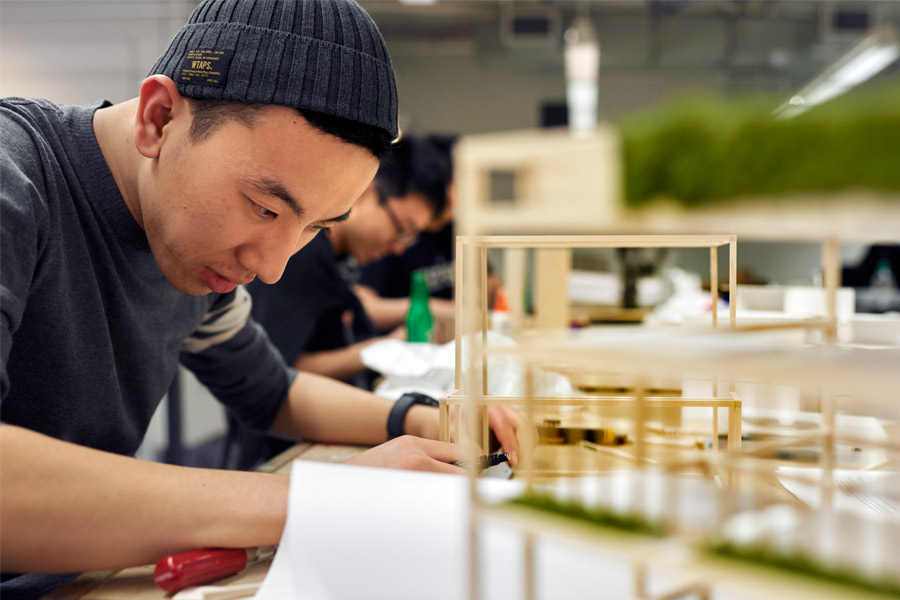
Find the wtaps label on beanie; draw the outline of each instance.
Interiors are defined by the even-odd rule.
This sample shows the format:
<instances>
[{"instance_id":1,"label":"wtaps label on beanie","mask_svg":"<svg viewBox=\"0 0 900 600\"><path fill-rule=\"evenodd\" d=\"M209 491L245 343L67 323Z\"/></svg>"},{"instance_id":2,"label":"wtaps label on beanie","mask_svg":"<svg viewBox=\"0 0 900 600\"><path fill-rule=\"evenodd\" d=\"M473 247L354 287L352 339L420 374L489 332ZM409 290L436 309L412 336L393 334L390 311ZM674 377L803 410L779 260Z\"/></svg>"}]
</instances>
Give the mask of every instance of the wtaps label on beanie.
<instances>
[{"instance_id":1,"label":"wtaps label on beanie","mask_svg":"<svg viewBox=\"0 0 900 600\"><path fill-rule=\"evenodd\" d=\"M178 76L178 82L185 84L193 84L217 87L224 87L228 70L234 51L230 49L225 50L201 49L196 50L189 50L182 62L180 72Z\"/></svg>"}]
</instances>

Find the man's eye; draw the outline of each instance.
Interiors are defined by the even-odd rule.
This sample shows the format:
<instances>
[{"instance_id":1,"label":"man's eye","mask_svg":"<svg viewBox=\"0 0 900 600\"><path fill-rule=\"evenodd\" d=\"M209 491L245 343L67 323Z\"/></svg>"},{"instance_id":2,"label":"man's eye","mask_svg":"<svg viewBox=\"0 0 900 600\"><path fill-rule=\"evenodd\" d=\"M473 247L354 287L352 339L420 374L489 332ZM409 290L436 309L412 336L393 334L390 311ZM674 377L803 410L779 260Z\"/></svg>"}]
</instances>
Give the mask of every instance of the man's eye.
<instances>
[{"instance_id":1,"label":"man's eye","mask_svg":"<svg viewBox=\"0 0 900 600\"><path fill-rule=\"evenodd\" d=\"M258 204L250 200L251 208L260 216L266 218L273 218L277 216L277 214Z\"/></svg>"}]
</instances>

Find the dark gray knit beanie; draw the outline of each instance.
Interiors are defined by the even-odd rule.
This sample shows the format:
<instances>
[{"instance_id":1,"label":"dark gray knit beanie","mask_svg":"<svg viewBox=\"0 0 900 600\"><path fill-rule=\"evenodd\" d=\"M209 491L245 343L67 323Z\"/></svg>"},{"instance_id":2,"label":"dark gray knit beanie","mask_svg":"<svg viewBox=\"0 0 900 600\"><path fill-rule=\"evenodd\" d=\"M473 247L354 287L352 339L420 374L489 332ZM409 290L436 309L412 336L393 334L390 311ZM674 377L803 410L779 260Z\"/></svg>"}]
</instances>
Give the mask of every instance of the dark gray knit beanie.
<instances>
[{"instance_id":1,"label":"dark gray knit beanie","mask_svg":"<svg viewBox=\"0 0 900 600\"><path fill-rule=\"evenodd\" d=\"M376 26L367 13L352 0L205 0L193 12L188 22L178 33L147 75L162 74L172 78L181 94L188 97L280 105L319 112L382 128L393 138L397 136L397 92L389 56L384 42Z\"/></svg>"}]
</instances>

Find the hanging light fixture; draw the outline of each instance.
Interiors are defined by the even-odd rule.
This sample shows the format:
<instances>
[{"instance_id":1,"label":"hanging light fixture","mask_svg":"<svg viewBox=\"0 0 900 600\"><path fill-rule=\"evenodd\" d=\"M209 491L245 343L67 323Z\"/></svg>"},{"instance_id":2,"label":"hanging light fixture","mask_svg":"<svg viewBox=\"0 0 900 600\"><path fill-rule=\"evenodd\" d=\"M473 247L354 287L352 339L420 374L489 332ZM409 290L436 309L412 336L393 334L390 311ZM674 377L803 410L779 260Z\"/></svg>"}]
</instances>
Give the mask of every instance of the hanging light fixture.
<instances>
[{"instance_id":1,"label":"hanging light fixture","mask_svg":"<svg viewBox=\"0 0 900 600\"><path fill-rule=\"evenodd\" d=\"M779 119L792 118L847 91L872 77L900 58L900 43L894 30L886 26L875 30L864 38L856 45L795 94L775 111L775 117Z\"/></svg>"},{"instance_id":2,"label":"hanging light fixture","mask_svg":"<svg viewBox=\"0 0 900 600\"><path fill-rule=\"evenodd\" d=\"M591 20L587 16L583 15L578 17L564 34L565 48L564 52L568 114L570 131L577 136L589 135L597 126L598 84L600 50L597 36Z\"/></svg>"}]
</instances>

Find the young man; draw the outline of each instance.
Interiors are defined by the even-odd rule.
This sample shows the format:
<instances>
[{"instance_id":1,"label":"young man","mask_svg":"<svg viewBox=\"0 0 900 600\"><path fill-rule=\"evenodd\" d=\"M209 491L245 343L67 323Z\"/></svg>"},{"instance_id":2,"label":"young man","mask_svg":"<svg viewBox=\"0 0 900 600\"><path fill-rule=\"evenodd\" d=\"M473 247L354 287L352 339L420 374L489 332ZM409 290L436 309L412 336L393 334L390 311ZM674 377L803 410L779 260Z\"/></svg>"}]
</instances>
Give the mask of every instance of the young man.
<instances>
[{"instance_id":1,"label":"young man","mask_svg":"<svg viewBox=\"0 0 900 600\"><path fill-rule=\"evenodd\" d=\"M298 369L347 380L365 370L359 351L375 341L373 327L353 291L340 272L339 261L345 257L353 258L361 266L390 254L401 254L446 206L446 188L450 179L449 163L443 153L424 139L411 136L402 138L379 169L374 181L359 198L348 220L334 225L328 233L319 236L288 263L284 275L277 284L269 286L257 281L247 285L253 299L253 316L263 327L288 364ZM405 331L401 329L391 334L405 340Z\"/></svg>"},{"instance_id":2,"label":"young man","mask_svg":"<svg viewBox=\"0 0 900 600\"><path fill-rule=\"evenodd\" d=\"M119 105L63 106L40 100L11 99L0 103L0 209L2 348L0 452L0 555L3 597L38 597L71 579L74 572L152 563L165 554L201 547L245 547L277 543L285 521L289 479L265 474L189 469L131 459L180 359L248 426L293 437L374 445L385 441L391 403L329 379L290 371L249 315L249 298L239 286L257 277L268 284L279 280L288 258L324 228L344 219L377 170L379 155L396 132L396 94L387 52L375 25L352 0L208 0L199 6L141 85L139 97ZM404 435L357 456L354 463L460 473L450 462L461 456L456 445ZM436 410L415 405L399 418L405 432L437 438ZM491 413L492 427L506 448L513 449L515 422L509 413Z\"/></svg>"},{"instance_id":3,"label":"young man","mask_svg":"<svg viewBox=\"0 0 900 600\"><path fill-rule=\"evenodd\" d=\"M452 324L455 315L454 302L454 271L455 235L453 220L454 195L452 181L452 151L457 137L448 135L432 135L422 138L443 155L451 171L446 188L446 204L412 245L400 254L389 255L363 265L354 286L354 291L378 332L388 331L403 323L409 307L411 273L418 270L424 271L426 282L429 288L431 313L444 325ZM492 307L501 281L488 263L489 302Z\"/></svg>"},{"instance_id":4,"label":"young man","mask_svg":"<svg viewBox=\"0 0 900 600\"><path fill-rule=\"evenodd\" d=\"M443 156L449 170L445 188L446 201L443 207L418 237L404 252L386 256L363 265L354 289L377 331L389 330L403 323L409 305L410 281L413 271L423 269L432 299L431 304L432 313L444 319L452 319L454 315L453 294L454 269L453 265L454 239L453 223L452 150L455 137L431 135L422 139Z\"/></svg>"}]
</instances>

